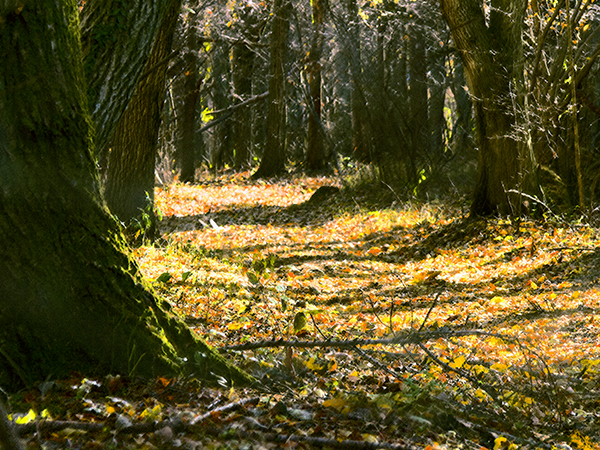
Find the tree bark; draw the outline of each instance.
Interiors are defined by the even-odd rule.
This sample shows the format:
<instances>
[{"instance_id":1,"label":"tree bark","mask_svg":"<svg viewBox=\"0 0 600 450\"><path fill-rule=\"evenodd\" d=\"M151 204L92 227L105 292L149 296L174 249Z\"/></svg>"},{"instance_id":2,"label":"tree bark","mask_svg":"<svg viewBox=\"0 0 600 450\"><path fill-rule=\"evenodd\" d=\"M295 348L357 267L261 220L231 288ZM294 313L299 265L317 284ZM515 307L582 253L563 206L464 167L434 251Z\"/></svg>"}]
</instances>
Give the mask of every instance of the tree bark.
<instances>
[{"instance_id":1,"label":"tree bark","mask_svg":"<svg viewBox=\"0 0 600 450\"><path fill-rule=\"evenodd\" d=\"M240 27L243 40L235 44L232 51L232 79L235 95L239 103L248 100L252 95L252 77L255 55L250 45L258 41L261 28L255 7L246 4L239 7ZM252 144L252 123L250 107L237 108L234 114L234 127L233 131L234 139L233 145L235 153L234 167L239 170L246 168L250 165L250 159Z\"/></svg>"},{"instance_id":2,"label":"tree bark","mask_svg":"<svg viewBox=\"0 0 600 450\"><path fill-rule=\"evenodd\" d=\"M139 79L146 67L147 59L154 46L154 41L168 7L169 0L150 0L146 1L128 0L87 0L81 14L81 36L90 112L95 125L95 146L97 155L102 157L102 153L107 151L107 145L120 119L136 91Z\"/></svg>"},{"instance_id":3,"label":"tree bark","mask_svg":"<svg viewBox=\"0 0 600 450\"><path fill-rule=\"evenodd\" d=\"M514 109L514 102L519 102L519 91L522 84L522 39L523 16L526 4L525 0L493 0L488 24L479 0L441 0L442 11L463 62L467 81L473 101L479 149L479 173L470 214L475 216L495 214L510 215L520 215L527 212L527 201L520 193L525 193L531 196L540 195L535 174L535 163L532 153L515 134L516 119Z\"/></svg>"},{"instance_id":4,"label":"tree bark","mask_svg":"<svg viewBox=\"0 0 600 450\"><path fill-rule=\"evenodd\" d=\"M425 155L428 149L428 105L429 101L428 97L427 80L427 59L426 38L423 32L423 25L418 18L415 18L413 24L409 26L408 34L409 38L408 43L408 52L409 88L409 107L410 113L409 124L410 136L411 138L409 160L415 161L418 155ZM414 179L409 180L412 184L416 183L416 167L414 164L408 174Z\"/></svg>"},{"instance_id":5,"label":"tree bark","mask_svg":"<svg viewBox=\"0 0 600 450\"><path fill-rule=\"evenodd\" d=\"M196 337L164 303L147 290L117 224L108 212L101 195L100 181L93 154L92 130L82 60L76 3L69 0L40 0L26 3L21 11L5 15L0 26L0 150L0 364L0 385L13 389L52 377L62 377L76 371L92 376L110 373L170 376L193 370L198 377L209 377L211 372L233 379L250 381L248 376L233 367ZM99 118L113 115L99 111Z\"/></svg>"},{"instance_id":6,"label":"tree bark","mask_svg":"<svg viewBox=\"0 0 600 450\"><path fill-rule=\"evenodd\" d=\"M191 183L195 181L196 154L203 146L203 140L201 134L197 133L198 105L200 98L200 91L206 74L199 63L200 47L200 39L198 32L199 13L188 11L180 22L180 26L176 32L180 37L179 46L184 48L184 52L180 60L183 65L179 70L173 84L174 95L176 96L176 122L177 132L175 158L180 171L179 180L184 183ZM206 57L203 49L202 54Z\"/></svg>"},{"instance_id":7,"label":"tree bark","mask_svg":"<svg viewBox=\"0 0 600 450\"><path fill-rule=\"evenodd\" d=\"M213 110L223 110L232 105L230 54L230 45L227 41L223 40L222 41L213 43L210 53L212 66L211 76L213 79L213 88L212 95L213 105ZM226 119L214 127L212 139L213 141L213 152L212 163L215 170L223 169L226 165L233 166L234 159L233 150L233 135L232 137L233 124L231 120Z\"/></svg>"},{"instance_id":8,"label":"tree bark","mask_svg":"<svg viewBox=\"0 0 600 450\"><path fill-rule=\"evenodd\" d=\"M321 82L322 78L321 69L321 60L323 48L323 30L325 10L325 6L322 0L312 0L312 6L313 28L313 36L307 64L307 76L310 93L307 138L306 167L308 171L321 171L325 169L327 164L326 159L324 138L321 127Z\"/></svg>"},{"instance_id":9,"label":"tree bark","mask_svg":"<svg viewBox=\"0 0 600 450\"><path fill-rule=\"evenodd\" d=\"M125 233L131 243L140 244L145 240L154 240L156 231L156 221L154 211L154 192L155 178L154 173L161 116L166 90L166 80L167 64L161 62L171 53L173 35L180 10L181 0L171 0L158 32L154 46L145 67L144 74L137 87L136 92L115 130L111 142L104 192L105 199L110 210L125 226Z\"/></svg>"},{"instance_id":10,"label":"tree bark","mask_svg":"<svg viewBox=\"0 0 600 450\"><path fill-rule=\"evenodd\" d=\"M266 144L259 168L253 175L253 178L269 178L281 175L286 172L285 135L286 108L285 91L285 74L284 70L285 56L289 27L289 20L292 6L289 0L274 0L273 26L271 40L271 54L269 88L269 103L267 117Z\"/></svg>"},{"instance_id":11,"label":"tree bark","mask_svg":"<svg viewBox=\"0 0 600 450\"><path fill-rule=\"evenodd\" d=\"M372 162L373 158L371 146L369 140L369 119L367 115L367 110L362 72L362 59L360 29L360 19L358 7L356 0L346 0L346 7L348 15L349 24L348 29L348 40L345 44L345 50L348 55L350 65L351 83L352 146L355 158L362 162L368 163Z\"/></svg>"}]
</instances>

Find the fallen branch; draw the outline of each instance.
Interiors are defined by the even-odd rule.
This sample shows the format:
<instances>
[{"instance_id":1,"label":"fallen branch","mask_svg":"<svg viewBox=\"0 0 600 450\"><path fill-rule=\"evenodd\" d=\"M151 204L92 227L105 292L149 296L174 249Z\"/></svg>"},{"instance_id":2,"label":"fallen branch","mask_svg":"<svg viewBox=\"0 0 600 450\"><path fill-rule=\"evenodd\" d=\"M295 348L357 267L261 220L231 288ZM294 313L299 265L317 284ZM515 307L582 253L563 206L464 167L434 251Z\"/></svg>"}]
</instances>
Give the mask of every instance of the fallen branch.
<instances>
[{"instance_id":1,"label":"fallen branch","mask_svg":"<svg viewBox=\"0 0 600 450\"><path fill-rule=\"evenodd\" d=\"M188 424L177 419L150 422L148 421L132 424L128 426L120 427L109 421L99 422L91 422L48 420L43 420L32 422L25 424L17 424L13 425L17 434L21 436L38 431L45 432L55 432L67 429L83 431L99 431L109 427L113 427L123 434L137 434L155 432L164 428L169 427L175 430L184 430L188 431L194 426L206 420L215 414L230 411L250 403L255 403L259 401L260 397L250 397L215 408L193 419ZM12 450L12 446L8 448Z\"/></svg>"},{"instance_id":2,"label":"fallen branch","mask_svg":"<svg viewBox=\"0 0 600 450\"><path fill-rule=\"evenodd\" d=\"M436 339L471 336L481 336L498 338L508 342L514 343L516 340L510 337L477 329L471 330L460 330L454 331L442 328L438 330L403 334L392 338L378 339L329 340L319 341L287 341L282 339L256 342L229 346L224 346L217 349L221 352L248 350L263 348L283 348L287 347L304 348L316 348L320 347L327 348L352 348L357 346L380 345L397 345L416 344Z\"/></svg>"},{"instance_id":3,"label":"fallen branch","mask_svg":"<svg viewBox=\"0 0 600 450\"><path fill-rule=\"evenodd\" d=\"M271 433L264 434L262 433L256 437L261 437L267 441L283 443L292 442L298 442L316 446L356 450L371 449L387 449L396 450L415 449L416 447L403 444L394 444L383 442L374 442L351 440L344 440L340 441L328 438L297 435L286 435Z\"/></svg>"}]
</instances>

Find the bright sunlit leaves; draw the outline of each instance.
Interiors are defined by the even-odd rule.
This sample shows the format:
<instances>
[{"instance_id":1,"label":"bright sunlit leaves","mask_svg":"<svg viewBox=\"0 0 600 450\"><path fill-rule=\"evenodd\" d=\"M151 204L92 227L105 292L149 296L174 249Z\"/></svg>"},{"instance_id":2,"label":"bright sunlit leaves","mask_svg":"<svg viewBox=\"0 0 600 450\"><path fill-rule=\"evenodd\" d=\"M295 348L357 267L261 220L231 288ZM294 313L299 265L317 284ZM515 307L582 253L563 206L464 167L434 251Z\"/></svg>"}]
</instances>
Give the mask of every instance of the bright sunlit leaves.
<instances>
[{"instance_id":1,"label":"bright sunlit leaves","mask_svg":"<svg viewBox=\"0 0 600 450\"><path fill-rule=\"evenodd\" d=\"M599 241L594 229L547 226L523 221L518 224L500 220L476 225L474 230L454 230L457 215L445 216L431 206L420 209L387 209L374 211L344 206L322 207L302 205L319 186L332 183L326 179L300 179L276 183L252 182L238 174L195 186L176 184L156 190L157 205L165 215L167 246L136 249L136 255L145 275L179 312L191 320L197 332L214 345L221 346L260 340L386 338L419 330L446 333L456 330L484 330L490 334L429 341L425 344L440 363L424 358L418 347L409 349L423 358L413 365L418 383L434 382L450 391L461 404L493 405L497 400L539 422L546 420L546 408L535 395L518 390L556 372L588 380L600 373L600 347L596 338L600 324L592 312L600 307L599 277L589 256ZM306 398L318 392L323 406L345 414L356 408L352 399L339 389L343 386L374 393L385 381L385 371L333 351L327 356L310 351L303 354L273 351L290 371L304 370L326 380L324 385L304 387ZM398 383L394 395L369 397L381 412L414 401L412 387ZM498 448L514 448L509 440L497 442ZM406 356L397 346L390 346L384 350ZM396 361L383 359L383 364L395 371Z\"/></svg>"}]
</instances>

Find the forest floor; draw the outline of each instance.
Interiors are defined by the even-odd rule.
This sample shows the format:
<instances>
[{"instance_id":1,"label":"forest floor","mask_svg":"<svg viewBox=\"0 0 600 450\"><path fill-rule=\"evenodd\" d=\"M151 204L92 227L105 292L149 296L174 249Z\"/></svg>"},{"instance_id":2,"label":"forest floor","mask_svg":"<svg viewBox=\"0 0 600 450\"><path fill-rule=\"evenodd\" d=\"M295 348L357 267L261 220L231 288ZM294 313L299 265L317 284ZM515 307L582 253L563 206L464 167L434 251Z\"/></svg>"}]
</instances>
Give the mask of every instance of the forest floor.
<instances>
[{"instance_id":1,"label":"forest floor","mask_svg":"<svg viewBox=\"0 0 600 450\"><path fill-rule=\"evenodd\" d=\"M74 374L72 379L41 383L39 388L12 396L10 405L31 448L266 449L280 448L415 449L600 449L600 269L599 230L551 216L542 221L467 221L461 207L441 203L378 205L372 191L329 190L310 199L319 186L340 185L335 178L290 178L275 182L250 181L247 173L207 178L197 185L175 184L156 189L156 206L162 214L160 243L134 250L144 276L202 337L254 376L261 385L255 389L205 384L189 379L136 380L118 376L93 381ZM62 426L40 428L46 415Z\"/></svg>"}]
</instances>

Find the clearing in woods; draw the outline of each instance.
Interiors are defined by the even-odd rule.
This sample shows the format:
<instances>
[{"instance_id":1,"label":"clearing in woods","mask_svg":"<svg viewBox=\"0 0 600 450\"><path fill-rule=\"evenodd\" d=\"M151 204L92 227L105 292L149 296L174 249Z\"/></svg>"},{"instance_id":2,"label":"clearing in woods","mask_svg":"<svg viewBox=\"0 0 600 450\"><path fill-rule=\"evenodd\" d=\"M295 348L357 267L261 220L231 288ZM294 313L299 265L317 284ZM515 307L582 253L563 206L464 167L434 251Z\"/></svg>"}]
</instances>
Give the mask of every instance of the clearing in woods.
<instances>
[{"instance_id":1,"label":"clearing in woods","mask_svg":"<svg viewBox=\"0 0 600 450\"><path fill-rule=\"evenodd\" d=\"M13 410L48 411L55 421L77 419L78 423L101 423L105 427L79 434L42 433L40 439L102 446L109 442L120 448L432 448L598 448L600 401L599 292L598 233L595 228L550 217L543 221L464 221L464 208L439 204L400 204L384 208L355 192L330 190L321 198L308 199L321 186L339 183L331 178L291 178L275 182L250 181L247 173L208 178L198 185L175 184L157 189L156 206L162 215L160 243L134 250L144 275L197 332L259 380L264 388L255 390L226 386L206 387L192 380L81 379L56 381L48 391L22 393L13 399Z\"/></svg>"}]
</instances>

